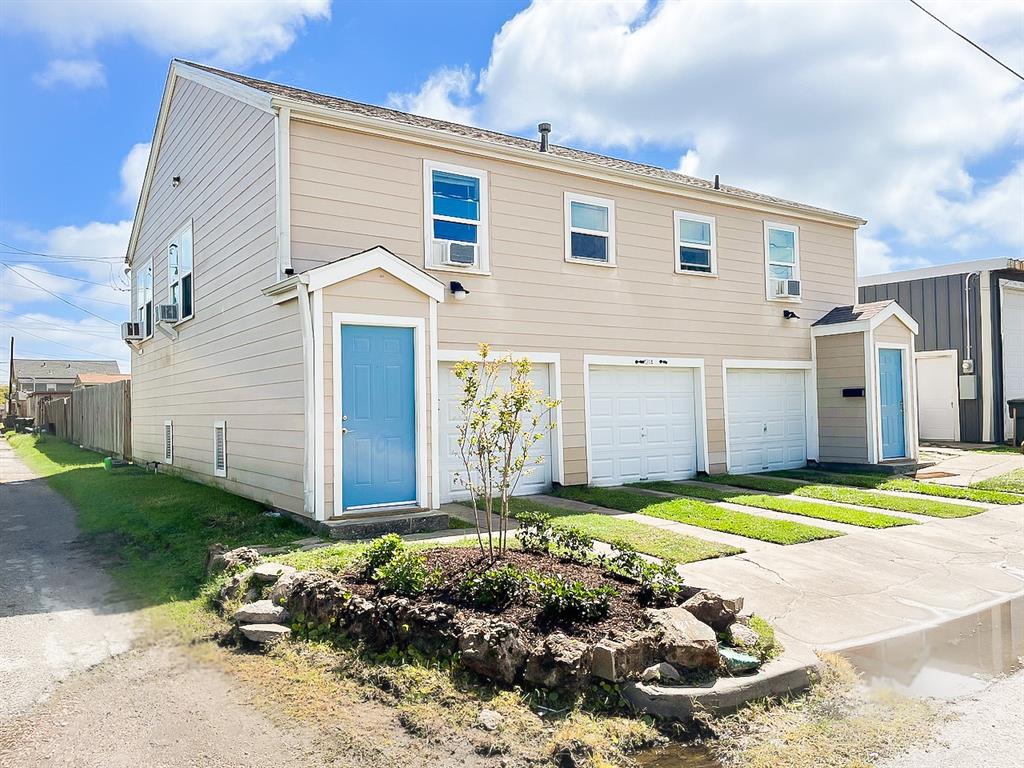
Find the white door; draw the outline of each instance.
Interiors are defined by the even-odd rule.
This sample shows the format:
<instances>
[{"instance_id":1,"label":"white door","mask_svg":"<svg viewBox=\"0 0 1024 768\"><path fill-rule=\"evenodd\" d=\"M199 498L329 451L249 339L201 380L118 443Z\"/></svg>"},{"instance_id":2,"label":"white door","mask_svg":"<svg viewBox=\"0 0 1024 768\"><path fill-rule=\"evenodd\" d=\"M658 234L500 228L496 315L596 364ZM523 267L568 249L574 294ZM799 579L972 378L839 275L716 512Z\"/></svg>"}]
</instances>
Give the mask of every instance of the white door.
<instances>
[{"instance_id":1,"label":"white door","mask_svg":"<svg viewBox=\"0 0 1024 768\"><path fill-rule=\"evenodd\" d=\"M1013 439L1013 427L1006 404L1006 400L1024 397L1024 290L1011 288L1003 284L1001 310L1001 332L1003 348L1003 400L1000 405L1004 420L1004 437Z\"/></svg>"},{"instance_id":2,"label":"white door","mask_svg":"<svg viewBox=\"0 0 1024 768\"><path fill-rule=\"evenodd\" d=\"M589 370L589 417L590 481L592 485L608 486L640 481L689 478L696 474L697 460L696 395L694 369L682 368L655 369L623 366L592 366Z\"/></svg>"},{"instance_id":3,"label":"white door","mask_svg":"<svg viewBox=\"0 0 1024 768\"><path fill-rule=\"evenodd\" d=\"M439 411L439 466L441 503L468 498L468 493L459 478L466 478L466 471L460 451L458 426L463 420L460 402L463 392L461 383L453 373L454 363L440 363L438 379ZM551 410L544 417L545 428L540 430L544 436L531 447L529 463L515 490L515 495L527 495L545 492L550 489L552 480L552 433L547 427L555 417ZM534 385L549 397L552 390L551 371L552 366L548 364L534 364L531 374Z\"/></svg>"},{"instance_id":4,"label":"white door","mask_svg":"<svg viewBox=\"0 0 1024 768\"><path fill-rule=\"evenodd\" d=\"M804 370L773 369L731 369L726 372L727 382L728 442L727 449L729 470L737 474L803 467L807 458L805 375Z\"/></svg>"},{"instance_id":5,"label":"white door","mask_svg":"<svg viewBox=\"0 0 1024 768\"><path fill-rule=\"evenodd\" d=\"M959 440L959 403L957 354L954 350L939 354L925 353L915 358L917 369L919 421L920 439L937 440Z\"/></svg>"}]
</instances>

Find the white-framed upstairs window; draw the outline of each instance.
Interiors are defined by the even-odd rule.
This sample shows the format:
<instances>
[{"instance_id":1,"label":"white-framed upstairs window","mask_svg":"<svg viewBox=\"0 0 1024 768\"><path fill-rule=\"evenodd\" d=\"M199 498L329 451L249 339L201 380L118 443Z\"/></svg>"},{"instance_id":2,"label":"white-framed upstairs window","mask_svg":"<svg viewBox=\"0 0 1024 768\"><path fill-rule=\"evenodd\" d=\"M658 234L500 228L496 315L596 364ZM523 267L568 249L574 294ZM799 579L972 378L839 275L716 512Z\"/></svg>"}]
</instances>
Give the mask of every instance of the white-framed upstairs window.
<instances>
[{"instance_id":1,"label":"white-framed upstairs window","mask_svg":"<svg viewBox=\"0 0 1024 768\"><path fill-rule=\"evenodd\" d=\"M424 160L425 264L427 268L460 271L489 272L488 236L488 188L486 171Z\"/></svg>"},{"instance_id":2,"label":"white-framed upstairs window","mask_svg":"<svg viewBox=\"0 0 1024 768\"><path fill-rule=\"evenodd\" d=\"M674 216L675 246L675 272L683 274L717 275L717 250L715 221L714 217L675 210Z\"/></svg>"},{"instance_id":3,"label":"white-framed upstairs window","mask_svg":"<svg viewBox=\"0 0 1024 768\"><path fill-rule=\"evenodd\" d=\"M566 192L564 200L565 240L565 261L614 267L616 254L615 233L615 208L614 201L570 192Z\"/></svg>"},{"instance_id":4,"label":"white-framed upstairs window","mask_svg":"<svg viewBox=\"0 0 1024 768\"><path fill-rule=\"evenodd\" d=\"M169 303L178 306L178 323L191 318L194 313L194 293L193 270L194 262L193 229L191 220L177 232L167 247Z\"/></svg>"},{"instance_id":5,"label":"white-framed upstairs window","mask_svg":"<svg viewBox=\"0 0 1024 768\"><path fill-rule=\"evenodd\" d=\"M767 300L788 301L800 301L802 290L800 273L799 230L797 226L764 221L765 268L766 278L766 296Z\"/></svg>"},{"instance_id":6,"label":"white-framed upstairs window","mask_svg":"<svg viewBox=\"0 0 1024 768\"><path fill-rule=\"evenodd\" d=\"M143 339L149 339L153 333L153 269L152 260L148 260L133 272L135 303L135 321L140 324L140 329Z\"/></svg>"}]
</instances>

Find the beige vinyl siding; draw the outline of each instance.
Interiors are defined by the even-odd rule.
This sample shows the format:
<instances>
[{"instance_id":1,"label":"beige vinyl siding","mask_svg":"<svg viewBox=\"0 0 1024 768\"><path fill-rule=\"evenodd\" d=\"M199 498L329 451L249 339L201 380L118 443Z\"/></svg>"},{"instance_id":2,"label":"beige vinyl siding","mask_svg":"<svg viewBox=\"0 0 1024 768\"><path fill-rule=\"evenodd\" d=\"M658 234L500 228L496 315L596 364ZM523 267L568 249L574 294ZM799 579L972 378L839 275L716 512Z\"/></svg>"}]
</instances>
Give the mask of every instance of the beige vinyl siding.
<instances>
[{"instance_id":1,"label":"beige vinyl siding","mask_svg":"<svg viewBox=\"0 0 1024 768\"><path fill-rule=\"evenodd\" d=\"M158 331L132 355L133 393L133 443L137 461L163 461L162 440L164 420L174 423L173 470L289 511L302 513L303 405L301 334L295 301L276 306L260 290L276 280L276 179L273 116L186 79L177 80L147 207L144 211L134 263L153 259L154 305L168 302L166 246L175 231L192 218L194 241L194 317L177 326L178 337L174 342ZM213 478L213 424L226 420L227 478ZM180 186L172 188L171 177L181 176Z\"/></svg>"},{"instance_id":2,"label":"beige vinyl siding","mask_svg":"<svg viewBox=\"0 0 1024 768\"><path fill-rule=\"evenodd\" d=\"M846 398L841 395L844 388L865 387L865 339L863 333L857 332L817 338L817 380L819 443L819 460L823 462L868 462L867 446L866 397Z\"/></svg>"},{"instance_id":3,"label":"beige vinyl siding","mask_svg":"<svg viewBox=\"0 0 1024 768\"><path fill-rule=\"evenodd\" d=\"M438 308L439 347L472 349L479 340L519 352L553 352L561 354L566 483L586 482L583 354L659 357L700 357L705 361L711 470L725 469L722 359L811 360L808 325L836 305L849 303L856 298L852 228L777 216L620 185L293 120L290 146L292 259L298 271L379 244L420 268L424 266L423 159L429 159L488 171L491 276L430 270L440 281L459 280L472 292L465 302L447 301ZM563 194L566 190L614 200L616 208L617 268L565 262L564 258ZM765 301L764 218L799 226L804 301L796 305ZM718 277L675 273L674 210L716 216ZM782 311L793 308L803 318L796 323L783 322Z\"/></svg>"},{"instance_id":4,"label":"beige vinyl siding","mask_svg":"<svg viewBox=\"0 0 1024 768\"><path fill-rule=\"evenodd\" d=\"M332 314L338 313L424 319L424 348L430 347L429 298L381 269L377 269L323 289L323 298L324 448L325 512L327 518L337 515L334 506L334 428L341 415L334 406L334 373L336 352L340 345L340 334L335 333ZM426 429L427 456L423 457L429 486L431 433L429 404L433 401L434 374L429 359L426 363L426 391L423 400L428 410L422 421ZM431 490L428 486L423 495L429 498Z\"/></svg>"}]
</instances>

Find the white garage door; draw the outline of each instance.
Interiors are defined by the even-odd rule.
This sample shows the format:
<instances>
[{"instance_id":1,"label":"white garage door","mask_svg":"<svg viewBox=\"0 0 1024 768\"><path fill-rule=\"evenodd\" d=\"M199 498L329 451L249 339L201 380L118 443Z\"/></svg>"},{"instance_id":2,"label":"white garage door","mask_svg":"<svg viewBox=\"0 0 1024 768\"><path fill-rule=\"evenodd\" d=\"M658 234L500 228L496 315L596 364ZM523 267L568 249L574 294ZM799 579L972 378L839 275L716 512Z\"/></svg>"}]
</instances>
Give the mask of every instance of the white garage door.
<instances>
[{"instance_id":1,"label":"white garage door","mask_svg":"<svg viewBox=\"0 0 1024 768\"><path fill-rule=\"evenodd\" d=\"M1004 419L1004 438L1013 438L1013 427L1006 404L1006 400L1024 397L1024 290L1012 289L1004 285L1003 289L1001 309L1001 330L1003 349L1003 400L1001 407Z\"/></svg>"},{"instance_id":2,"label":"white garage door","mask_svg":"<svg viewBox=\"0 0 1024 768\"><path fill-rule=\"evenodd\" d=\"M801 467L805 465L807 456L804 370L734 369L727 371L728 423L728 465L731 472L746 473Z\"/></svg>"},{"instance_id":3,"label":"white garage door","mask_svg":"<svg viewBox=\"0 0 1024 768\"><path fill-rule=\"evenodd\" d=\"M589 369L589 435L591 484L605 486L648 480L679 479L695 476L697 463L695 379L692 369L654 369L617 366L594 366Z\"/></svg>"},{"instance_id":4,"label":"white garage door","mask_svg":"<svg viewBox=\"0 0 1024 768\"><path fill-rule=\"evenodd\" d=\"M462 396L462 385L453 373L454 363L440 363L439 368L439 425L440 429L439 452L440 490L442 503L454 500L468 498L468 493L456 477L466 477L466 472L461 455L458 440L458 427L463 418L459 403ZM544 437L533 445L530 452L529 473L525 472L515 490L515 495L525 495L545 492L550 489L552 478L552 435L550 430L542 429ZM547 395L551 395L551 365L539 364L533 367L531 377L536 387ZM554 417L553 411L545 414L545 424L549 424Z\"/></svg>"}]
</instances>

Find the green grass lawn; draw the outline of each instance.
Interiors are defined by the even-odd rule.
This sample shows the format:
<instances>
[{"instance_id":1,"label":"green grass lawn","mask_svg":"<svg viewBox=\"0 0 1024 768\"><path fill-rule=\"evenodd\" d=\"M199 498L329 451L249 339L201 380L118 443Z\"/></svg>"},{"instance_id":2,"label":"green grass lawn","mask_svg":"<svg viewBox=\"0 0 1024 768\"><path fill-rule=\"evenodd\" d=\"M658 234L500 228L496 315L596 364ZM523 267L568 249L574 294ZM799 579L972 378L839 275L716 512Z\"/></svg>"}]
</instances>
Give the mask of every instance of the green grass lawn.
<instances>
[{"instance_id":1,"label":"green grass lawn","mask_svg":"<svg viewBox=\"0 0 1024 768\"><path fill-rule=\"evenodd\" d=\"M753 494L726 490L704 485L656 481L633 484L637 487L713 501L725 501L746 506L877 529L917 524L914 520L864 510L763 494Z\"/></svg>"},{"instance_id":2,"label":"green grass lawn","mask_svg":"<svg viewBox=\"0 0 1024 768\"><path fill-rule=\"evenodd\" d=\"M941 518L956 518L972 516L984 511L976 507L921 498L910 498L827 484L815 484L808 481L762 475L739 475L723 474L698 479L709 482L776 493L790 494L842 503Z\"/></svg>"},{"instance_id":3,"label":"green grass lawn","mask_svg":"<svg viewBox=\"0 0 1024 768\"><path fill-rule=\"evenodd\" d=\"M205 578L204 566L208 545L219 542L232 547L247 544L281 545L310 535L308 530L287 518L266 516L263 505L214 488L166 474L154 474L131 466L108 472L101 467L103 456L56 439L19 434L8 439L21 459L78 510L77 526L101 554L112 556L114 575L125 590L147 605L194 598Z\"/></svg>"},{"instance_id":4,"label":"green grass lawn","mask_svg":"<svg viewBox=\"0 0 1024 768\"><path fill-rule=\"evenodd\" d=\"M970 488L974 489L999 492L1007 492L1017 494L1024 494L1024 469L1020 469L973 484ZM1018 503L1024 503L1024 499L1018 498Z\"/></svg>"},{"instance_id":5,"label":"green grass lawn","mask_svg":"<svg viewBox=\"0 0 1024 768\"><path fill-rule=\"evenodd\" d=\"M549 504L538 502L527 497L515 497L510 502L510 512L514 518L524 512L542 512L552 516L552 524L574 528L588 534L596 540L609 543L620 541L628 544L640 552L677 563L686 563L742 553L742 549L697 538L662 529L632 520L621 519L614 516L596 513L582 513Z\"/></svg>"},{"instance_id":6,"label":"green grass lawn","mask_svg":"<svg viewBox=\"0 0 1024 768\"><path fill-rule=\"evenodd\" d=\"M918 481L905 477L864 473L837 473L818 470L803 469L801 470L785 470L769 473L770 475L811 481L820 483L853 486L867 489L890 490L947 498L967 500L987 504L1021 504L1020 499L1012 494L998 491L959 487Z\"/></svg>"},{"instance_id":7,"label":"green grass lawn","mask_svg":"<svg viewBox=\"0 0 1024 768\"><path fill-rule=\"evenodd\" d=\"M791 521L773 519L727 509L698 500L681 498L662 501L637 491L630 490L575 486L559 488L556 492L558 496L613 509L636 513L778 544L793 544L842 536L841 532L821 528Z\"/></svg>"}]
</instances>

